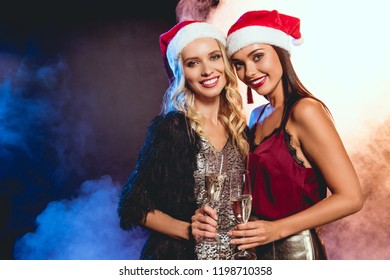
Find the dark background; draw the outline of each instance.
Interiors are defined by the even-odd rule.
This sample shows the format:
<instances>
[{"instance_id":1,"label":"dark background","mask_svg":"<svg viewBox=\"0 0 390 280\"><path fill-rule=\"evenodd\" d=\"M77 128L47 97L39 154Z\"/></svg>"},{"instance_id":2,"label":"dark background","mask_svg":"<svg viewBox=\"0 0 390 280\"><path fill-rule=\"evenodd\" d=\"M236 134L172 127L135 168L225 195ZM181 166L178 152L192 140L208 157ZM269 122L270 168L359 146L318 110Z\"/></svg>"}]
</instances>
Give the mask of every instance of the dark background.
<instances>
[{"instance_id":1,"label":"dark background","mask_svg":"<svg viewBox=\"0 0 390 280\"><path fill-rule=\"evenodd\" d=\"M2 5L0 11L0 214L0 259L14 259L13 249L15 241L26 233L36 230L35 219L51 201L75 197L81 182L108 174L116 181L123 184L134 167L138 152L144 140L146 129L153 117L159 113L162 97L168 84L162 64L158 41L159 35L167 30L176 22L175 9L178 1L122 1L118 0L104 1L71 1L10 1Z\"/></svg>"}]
</instances>

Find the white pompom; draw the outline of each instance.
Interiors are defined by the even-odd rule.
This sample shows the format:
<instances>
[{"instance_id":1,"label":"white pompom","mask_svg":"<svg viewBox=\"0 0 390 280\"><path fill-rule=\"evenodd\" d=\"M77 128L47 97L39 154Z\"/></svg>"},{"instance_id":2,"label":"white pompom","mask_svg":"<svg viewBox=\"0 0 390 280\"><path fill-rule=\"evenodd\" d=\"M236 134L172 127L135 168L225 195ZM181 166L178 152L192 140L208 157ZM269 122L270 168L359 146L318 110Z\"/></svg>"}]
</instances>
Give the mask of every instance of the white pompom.
<instances>
[{"instance_id":1,"label":"white pompom","mask_svg":"<svg viewBox=\"0 0 390 280\"><path fill-rule=\"evenodd\" d=\"M292 42L293 45L297 46L302 45L304 41L303 37L302 37L298 39L293 39Z\"/></svg>"}]
</instances>

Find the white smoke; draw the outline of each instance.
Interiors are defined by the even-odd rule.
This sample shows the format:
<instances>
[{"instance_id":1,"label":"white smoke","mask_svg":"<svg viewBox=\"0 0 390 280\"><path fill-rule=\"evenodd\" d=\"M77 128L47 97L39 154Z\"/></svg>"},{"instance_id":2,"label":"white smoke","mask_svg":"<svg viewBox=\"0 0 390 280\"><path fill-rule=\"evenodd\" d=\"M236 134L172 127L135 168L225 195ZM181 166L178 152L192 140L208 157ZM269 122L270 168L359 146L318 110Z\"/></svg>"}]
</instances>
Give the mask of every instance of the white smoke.
<instances>
[{"instance_id":1,"label":"white smoke","mask_svg":"<svg viewBox=\"0 0 390 280\"><path fill-rule=\"evenodd\" d=\"M390 259L390 206L389 202L390 198L390 181L389 177L390 171L390 117L381 124L371 130L369 140L360 142L360 149L354 152L351 157L362 185L365 202L364 208L359 212L353 215L332 223L326 226L323 235L330 259Z\"/></svg>"},{"instance_id":2,"label":"white smoke","mask_svg":"<svg viewBox=\"0 0 390 280\"><path fill-rule=\"evenodd\" d=\"M176 13L177 21L180 22L186 20L196 20L205 21L212 10L215 4L220 1L210 0L180 0L177 5L176 8Z\"/></svg>"}]
</instances>

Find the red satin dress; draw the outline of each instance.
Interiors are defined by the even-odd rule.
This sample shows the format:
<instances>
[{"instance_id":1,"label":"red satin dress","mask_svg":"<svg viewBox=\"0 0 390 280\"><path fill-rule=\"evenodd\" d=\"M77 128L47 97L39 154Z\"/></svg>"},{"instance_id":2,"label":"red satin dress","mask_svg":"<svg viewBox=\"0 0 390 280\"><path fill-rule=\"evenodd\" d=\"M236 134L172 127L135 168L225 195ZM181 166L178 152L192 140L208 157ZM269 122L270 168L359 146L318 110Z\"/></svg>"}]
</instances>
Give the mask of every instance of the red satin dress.
<instances>
[{"instance_id":1,"label":"red satin dress","mask_svg":"<svg viewBox=\"0 0 390 280\"><path fill-rule=\"evenodd\" d=\"M277 128L258 145L254 145L253 140L251 146L252 150L249 156L249 169L251 176L253 191L253 199L252 214L258 218L271 221L283 218L304 210L315 204L326 197L327 187L319 171L314 168L306 168L303 163L296 155L296 150L291 146L290 141L291 136L285 128L285 124L293 111L295 104L290 111L286 120L282 122L281 127ZM326 259L325 249L320 238L317 233L316 229L310 229L302 232L296 235L262 246L257 249L258 259ZM253 126L251 139L254 139L256 125ZM259 115L258 121L264 112L267 104Z\"/></svg>"}]
</instances>

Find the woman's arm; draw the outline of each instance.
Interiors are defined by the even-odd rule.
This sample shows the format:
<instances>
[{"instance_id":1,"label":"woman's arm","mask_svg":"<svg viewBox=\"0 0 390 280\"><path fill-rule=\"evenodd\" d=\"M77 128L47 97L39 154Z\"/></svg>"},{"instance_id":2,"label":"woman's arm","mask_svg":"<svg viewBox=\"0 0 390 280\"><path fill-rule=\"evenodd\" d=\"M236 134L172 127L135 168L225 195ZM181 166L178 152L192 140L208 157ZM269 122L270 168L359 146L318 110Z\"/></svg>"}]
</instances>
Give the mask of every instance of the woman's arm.
<instances>
[{"instance_id":1,"label":"woman's arm","mask_svg":"<svg viewBox=\"0 0 390 280\"><path fill-rule=\"evenodd\" d=\"M191 237L190 231L191 229L191 224L187 222L172 218L172 217L158 210L155 210L148 213L145 222L142 224L146 227L157 232L170 236L172 238L189 240Z\"/></svg>"},{"instance_id":2,"label":"woman's arm","mask_svg":"<svg viewBox=\"0 0 390 280\"><path fill-rule=\"evenodd\" d=\"M329 223L359 211L363 205L363 197L360 183L357 174L341 140L332 120L321 104L316 100L305 98L298 103L292 115L292 121L296 129L298 140L306 156L320 171L332 195L306 210L302 212L280 221L281 230L279 236L284 237L305 229L311 228Z\"/></svg>"},{"instance_id":3,"label":"woman's arm","mask_svg":"<svg viewBox=\"0 0 390 280\"><path fill-rule=\"evenodd\" d=\"M195 158L194 146L189 139L186 120L183 114L171 114L155 118L148 130L145 142L140 152L137 162L136 169L132 174L122 190L118 207L118 212L120 219L120 224L123 229L131 229L137 225L141 225L174 238L181 239L190 239L189 231L191 216L195 211L196 205L193 190L193 163L190 158Z\"/></svg>"},{"instance_id":4,"label":"woman's arm","mask_svg":"<svg viewBox=\"0 0 390 280\"><path fill-rule=\"evenodd\" d=\"M247 244L241 248L250 248L289 236L303 230L312 228L332 222L359 211L363 205L363 199L361 187L358 177L333 123L330 117L320 103L309 98L305 98L298 103L295 108L291 118L292 124L294 126L295 134L307 158L319 169L325 180L332 194L332 195L309 208L303 211L288 217L273 222L261 221L248 222L247 224L238 226L239 230L233 231L233 236L250 236L247 238L239 239L235 239L233 243L240 244Z\"/></svg>"}]
</instances>

